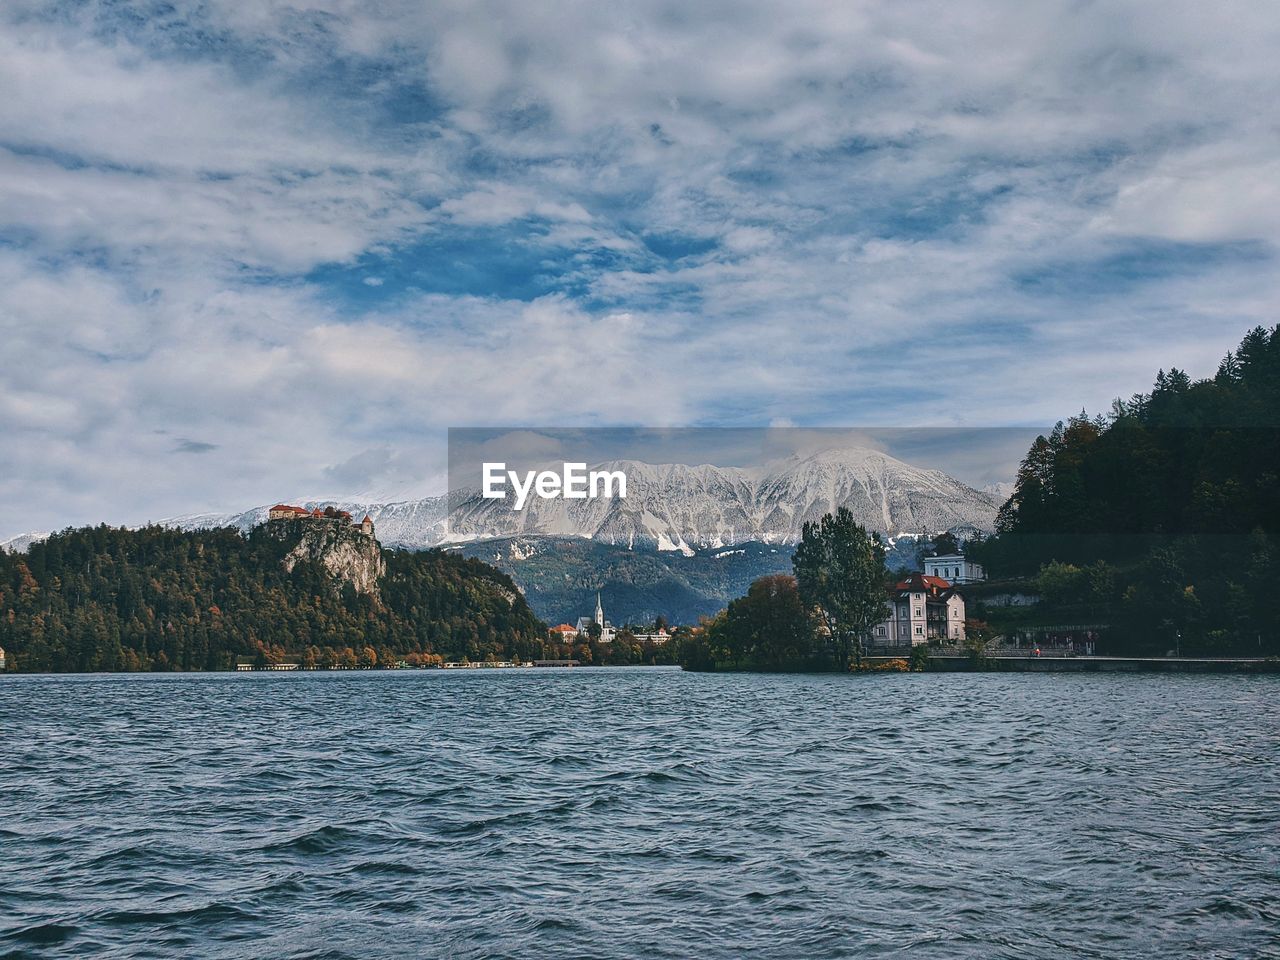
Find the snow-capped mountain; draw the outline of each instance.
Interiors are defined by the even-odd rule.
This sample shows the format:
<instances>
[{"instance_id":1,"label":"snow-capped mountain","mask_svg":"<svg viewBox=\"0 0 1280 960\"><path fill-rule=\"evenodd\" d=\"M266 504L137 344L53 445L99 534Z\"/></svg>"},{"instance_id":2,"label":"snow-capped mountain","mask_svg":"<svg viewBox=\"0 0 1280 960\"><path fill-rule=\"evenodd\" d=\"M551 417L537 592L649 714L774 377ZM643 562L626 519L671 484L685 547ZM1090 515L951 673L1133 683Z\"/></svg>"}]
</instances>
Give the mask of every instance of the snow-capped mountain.
<instances>
[{"instance_id":1,"label":"snow-capped mountain","mask_svg":"<svg viewBox=\"0 0 1280 960\"><path fill-rule=\"evenodd\" d=\"M1000 506L1010 498L1016 489L1016 485L1012 482L999 482L997 483L988 483L982 487L982 492L986 493L992 497Z\"/></svg>"},{"instance_id":2,"label":"snow-capped mountain","mask_svg":"<svg viewBox=\"0 0 1280 960\"><path fill-rule=\"evenodd\" d=\"M358 520L367 513L374 522L378 539L387 546L415 549L439 545L446 540L446 499L442 497L429 497L421 499L390 503L373 503L356 501L303 499L291 502L309 508L332 506L348 511ZM268 506L264 505L236 514L193 514L159 520L161 525L187 529L204 529L229 526L235 527L245 533L268 519Z\"/></svg>"},{"instance_id":3,"label":"snow-capped mountain","mask_svg":"<svg viewBox=\"0 0 1280 960\"><path fill-rule=\"evenodd\" d=\"M862 448L840 448L786 458L754 469L715 466L612 461L592 468L625 471L628 496L624 499L545 500L532 497L522 511L514 511L506 500L483 499L478 493L456 495L446 524L446 498L438 497L384 504L325 501L305 502L307 507L333 505L359 516L370 514L379 540L388 545L415 548L516 536L584 537L613 545L693 552L744 543L795 544L804 524L846 505L866 527L890 535L967 526L990 531L998 505L996 499L941 472L912 466L878 451ZM231 525L246 530L266 520L266 506L234 515L196 515L161 521L168 525L191 528Z\"/></svg>"},{"instance_id":4,"label":"snow-capped mountain","mask_svg":"<svg viewBox=\"0 0 1280 960\"><path fill-rule=\"evenodd\" d=\"M45 532L30 532L0 542L0 550L12 553L24 553L34 543L46 540L49 534Z\"/></svg>"},{"instance_id":5,"label":"snow-capped mountain","mask_svg":"<svg viewBox=\"0 0 1280 960\"><path fill-rule=\"evenodd\" d=\"M753 541L775 544L798 543L803 525L845 505L863 525L883 533L938 531L965 524L990 530L997 506L993 499L938 471L917 468L875 450L845 448L786 458L756 469L611 460L594 468L626 473L629 493L625 499L547 500L531 499L523 511L513 511L506 501L468 497L450 513L449 540L466 541L516 535L583 536L611 544L686 552Z\"/></svg>"}]
</instances>

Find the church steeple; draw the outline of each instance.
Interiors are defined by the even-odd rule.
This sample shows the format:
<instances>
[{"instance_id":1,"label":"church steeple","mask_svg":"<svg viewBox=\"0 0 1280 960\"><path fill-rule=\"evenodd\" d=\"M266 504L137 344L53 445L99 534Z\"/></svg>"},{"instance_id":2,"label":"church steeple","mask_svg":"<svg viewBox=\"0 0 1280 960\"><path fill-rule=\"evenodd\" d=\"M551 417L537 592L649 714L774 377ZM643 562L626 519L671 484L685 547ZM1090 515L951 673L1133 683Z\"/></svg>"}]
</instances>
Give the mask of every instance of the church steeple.
<instances>
[{"instance_id":1,"label":"church steeple","mask_svg":"<svg viewBox=\"0 0 1280 960\"><path fill-rule=\"evenodd\" d=\"M603 628L605 621L601 601L600 593L598 590L597 595L597 601L594 616L594 622Z\"/></svg>"}]
</instances>

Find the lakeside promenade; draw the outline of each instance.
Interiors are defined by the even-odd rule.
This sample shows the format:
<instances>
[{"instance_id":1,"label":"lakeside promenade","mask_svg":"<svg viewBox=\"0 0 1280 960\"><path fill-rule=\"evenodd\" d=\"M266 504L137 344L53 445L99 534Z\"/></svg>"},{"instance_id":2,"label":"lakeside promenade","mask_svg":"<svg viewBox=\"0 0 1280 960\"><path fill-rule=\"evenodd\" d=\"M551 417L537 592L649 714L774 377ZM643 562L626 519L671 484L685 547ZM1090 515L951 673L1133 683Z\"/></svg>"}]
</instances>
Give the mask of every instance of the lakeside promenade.
<instances>
[{"instance_id":1,"label":"lakeside promenade","mask_svg":"<svg viewBox=\"0 0 1280 960\"><path fill-rule=\"evenodd\" d=\"M976 660L967 656L940 655L928 657L928 670L940 672L1025 672L1029 673L1060 672L1080 673L1089 672L1123 673L1146 672L1169 673L1242 673L1257 674L1280 673L1280 658L1233 658L1143 657L997 655ZM874 665L902 658L886 656L870 656L863 659Z\"/></svg>"}]
</instances>

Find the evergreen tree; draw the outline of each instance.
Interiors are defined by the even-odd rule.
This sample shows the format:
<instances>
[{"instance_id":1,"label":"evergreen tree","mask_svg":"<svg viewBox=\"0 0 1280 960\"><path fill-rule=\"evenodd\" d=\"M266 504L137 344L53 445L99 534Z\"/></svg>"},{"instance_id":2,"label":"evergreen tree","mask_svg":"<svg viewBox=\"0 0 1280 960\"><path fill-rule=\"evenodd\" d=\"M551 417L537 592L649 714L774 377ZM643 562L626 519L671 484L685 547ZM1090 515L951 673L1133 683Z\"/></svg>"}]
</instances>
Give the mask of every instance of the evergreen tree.
<instances>
[{"instance_id":1,"label":"evergreen tree","mask_svg":"<svg viewBox=\"0 0 1280 960\"><path fill-rule=\"evenodd\" d=\"M1280 641L1267 574L1258 575L1255 558L1272 556L1280 522L1280 326L1251 330L1221 364L1213 378L1195 382L1180 368L1158 371L1151 393L1113 402L1110 417L1089 419L1083 412L1035 440L1019 470L1015 491L998 515L996 537L971 545L971 553L995 576L1049 574L1049 583L1060 584L1062 563L1090 572L1090 589L1068 603L1056 594L1051 602L1066 611L1113 623L1112 652L1201 651L1280 654Z\"/></svg>"},{"instance_id":2,"label":"evergreen tree","mask_svg":"<svg viewBox=\"0 0 1280 960\"><path fill-rule=\"evenodd\" d=\"M802 538L793 556L793 566L801 598L818 612L827 628L838 666L845 670L851 661L860 668L866 639L874 625L884 619L887 581L883 545L878 535L872 534L856 522L848 509L840 506L834 514L826 514L818 523L806 522L802 529Z\"/></svg>"},{"instance_id":3,"label":"evergreen tree","mask_svg":"<svg viewBox=\"0 0 1280 960\"><path fill-rule=\"evenodd\" d=\"M290 546L254 532L247 539L232 529L186 532L154 527L127 531L104 526L59 532L20 555L0 552L0 643L29 671L166 670L231 670L240 656L265 665L291 656L319 666L355 666L361 654L369 665L391 666L410 653L455 659L466 650L477 656L539 658L546 632L508 576L480 562L437 551L385 553L387 572L380 584L381 602L336 583L319 563L300 563L288 574L280 562Z\"/></svg>"}]
</instances>

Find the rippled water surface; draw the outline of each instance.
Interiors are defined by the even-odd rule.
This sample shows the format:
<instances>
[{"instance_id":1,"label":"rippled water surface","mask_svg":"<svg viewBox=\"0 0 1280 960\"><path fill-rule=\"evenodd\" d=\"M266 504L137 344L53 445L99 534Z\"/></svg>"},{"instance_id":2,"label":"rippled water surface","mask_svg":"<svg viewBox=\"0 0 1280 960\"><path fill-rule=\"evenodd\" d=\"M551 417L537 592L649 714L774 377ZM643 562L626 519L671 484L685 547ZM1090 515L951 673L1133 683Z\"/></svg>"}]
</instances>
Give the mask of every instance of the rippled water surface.
<instances>
[{"instance_id":1,"label":"rippled water surface","mask_svg":"<svg viewBox=\"0 0 1280 960\"><path fill-rule=\"evenodd\" d=\"M899 955L926 957L1280 957L1280 678L1074 675L716 676L665 670L571 670L190 676L7 677L0 680L0 956L365 957L826 957Z\"/></svg>"}]
</instances>

